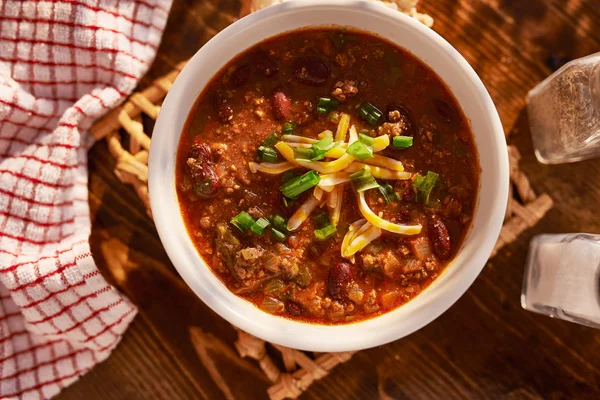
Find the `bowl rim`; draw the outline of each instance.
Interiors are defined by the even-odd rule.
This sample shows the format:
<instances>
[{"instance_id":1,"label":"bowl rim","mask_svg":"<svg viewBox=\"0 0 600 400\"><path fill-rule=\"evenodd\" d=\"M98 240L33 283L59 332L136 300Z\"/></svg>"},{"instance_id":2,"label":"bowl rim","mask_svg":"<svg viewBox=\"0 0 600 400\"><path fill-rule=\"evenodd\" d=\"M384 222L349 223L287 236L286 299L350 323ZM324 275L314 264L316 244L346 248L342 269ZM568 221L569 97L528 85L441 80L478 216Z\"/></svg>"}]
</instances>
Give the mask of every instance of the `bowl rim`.
<instances>
[{"instance_id":1,"label":"bowl rim","mask_svg":"<svg viewBox=\"0 0 600 400\"><path fill-rule=\"evenodd\" d=\"M166 97L156 122L149 158L149 191L151 207L160 239L171 261L184 280L202 301L223 318L235 326L264 340L288 347L312 351L351 351L382 345L410 334L430 323L448 309L465 293L484 267L501 229L508 197L509 169L504 131L494 104L482 82L468 62L444 39L435 32L412 18L380 4L356 0L295 0L274 5L251 14L227 27L208 42L193 56L181 72ZM174 132L178 143L181 132L176 129L170 117L177 107L181 107L181 98L186 86L193 77L194 71L201 66L205 55L218 50L219 46L257 23L265 23L269 18L277 17L303 10L344 9L350 7L388 19L393 23L402 23L415 30L446 56L454 61L478 95L485 108L485 117L493 128L490 137L496 152L499 182L495 194L495 201L487 219L487 240L483 239L468 262L475 265L458 272L461 279L429 296L427 302L416 307L416 312L403 317L401 326L390 326L399 321L391 316L399 314L399 310L410 308L412 303L435 285L439 277L417 297L401 307L376 317L359 322L341 325L321 325L304 323L268 314L229 291L225 286L203 261L190 240L182 219L177 198L164 193L164 174L170 163L174 166L176 154L161 151L166 140L167 132ZM280 33L275 32L259 40L255 41L253 45ZM172 220L174 207L181 221ZM229 61L245 49L230 53ZM188 106L186 114L186 119L193 105ZM481 199L481 183L478 203ZM198 274L202 274L202 280L198 279ZM447 266L443 274L451 267ZM213 73L220 70L220 65ZM200 267L196 265L199 259Z\"/></svg>"}]
</instances>

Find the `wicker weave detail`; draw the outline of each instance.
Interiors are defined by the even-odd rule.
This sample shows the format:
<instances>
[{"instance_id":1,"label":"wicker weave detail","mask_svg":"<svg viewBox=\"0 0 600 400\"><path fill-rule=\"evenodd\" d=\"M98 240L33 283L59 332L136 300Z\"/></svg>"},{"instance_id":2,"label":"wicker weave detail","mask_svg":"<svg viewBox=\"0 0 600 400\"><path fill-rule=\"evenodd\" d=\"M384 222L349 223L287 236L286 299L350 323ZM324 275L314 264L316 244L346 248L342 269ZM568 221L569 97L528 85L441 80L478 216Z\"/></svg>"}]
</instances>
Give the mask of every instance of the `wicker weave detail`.
<instances>
[{"instance_id":1,"label":"wicker weave detail","mask_svg":"<svg viewBox=\"0 0 600 400\"><path fill-rule=\"evenodd\" d=\"M141 117L143 113L153 119L157 118L161 103L185 63L178 64L175 70L153 82L151 86L131 96L123 106L113 111L95 124L91 131L96 140L106 139L111 153L116 159L115 173L122 182L133 186L143 203L147 213L151 216L148 194L148 152L151 141L150 135L144 131ZM274 400L299 397L315 380L324 378L336 366L349 360L356 352L330 353L308 353L268 343L238 329L238 339L235 346L240 356L256 360L264 373L273 384L268 390L269 397ZM527 177L519 168L520 154L515 147L509 145L511 187L505 222L492 256L496 254L501 248L517 239L520 234L537 223L552 206L552 199L546 194L536 195ZM272 346L280 355L284 367L281 371L267 350L267 346ZM129 135L129 145L126 150L122 145L122 132ZM518 199L512 195L518 193Z\"/></svg>"}]
</instances>

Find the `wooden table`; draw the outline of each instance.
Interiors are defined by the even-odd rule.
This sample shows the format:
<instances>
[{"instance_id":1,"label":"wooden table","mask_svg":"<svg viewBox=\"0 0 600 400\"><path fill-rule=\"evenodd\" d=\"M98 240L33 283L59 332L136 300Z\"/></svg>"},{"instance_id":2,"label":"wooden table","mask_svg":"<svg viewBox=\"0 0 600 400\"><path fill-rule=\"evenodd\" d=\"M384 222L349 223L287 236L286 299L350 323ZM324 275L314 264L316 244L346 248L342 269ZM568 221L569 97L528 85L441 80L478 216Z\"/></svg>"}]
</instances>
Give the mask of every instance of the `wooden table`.
<instances>
[{"instance_id":1,"label":"wooden table","mask_svg":"<svg viewBox=\"0 0 600 400\"><path fill-rule=\"evenodd\" d=\"M303 399L421 399L482 398L515 399L550 398L600 398L600 331L526 312L518 303L528 243L534 234L546 232L600 232L600 160L551 167L538 164L533 156L524 101L526 92L550 73L548 58L577 58L600 50L600 0L529 0L423 0L421 10L435 17L434 29L456 47L471 63L492 95L507 133L523 154L522 166L538 192L548 192L557 203L544 220L492 259L472 287L452 308L428 326L406 338L378 348L360 352L325 379L314 384ZM141 311L111 357L61 394L58 399L246 399L265 398L269 383L253 361L239 359L232 346L235 330L198 300L177 276L162 247L154 227L132 189L124 186L112 173L114 163L104 142L97 144L90 153L90 204L93 217L92 252L104 275L136 303ZM175 1L158 57L142 86L171 69L178 62L189 58L214 34L235 20L240 5L235 0ZM189 327L201 327L204 340L202 363L190 341ZM209 370L219 369L225 382L214 382Z\"/></svg>"}]
</instances>

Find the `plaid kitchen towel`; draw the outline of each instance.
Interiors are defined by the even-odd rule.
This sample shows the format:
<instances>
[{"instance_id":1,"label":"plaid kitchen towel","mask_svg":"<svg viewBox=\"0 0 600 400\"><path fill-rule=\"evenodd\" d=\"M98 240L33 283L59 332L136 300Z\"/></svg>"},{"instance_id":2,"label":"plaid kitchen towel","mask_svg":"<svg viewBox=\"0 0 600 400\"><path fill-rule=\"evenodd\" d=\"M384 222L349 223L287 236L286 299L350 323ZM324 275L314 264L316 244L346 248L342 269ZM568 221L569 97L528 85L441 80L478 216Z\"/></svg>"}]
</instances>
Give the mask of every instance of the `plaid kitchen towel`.
<instances>
[{"instance_id":1,"label":"plaid kitchen towel","mask_svg":"<svg viewBox=\"0 0 600 400\"><path fill-rule=\"evenodd\" d=\"M127 298L108 285L96 268L89 246L90 224L87 183L87 151L93 142L86 132L94 121L122 102L149 67L156 53L171 5L171 0L53 0L19 1L0 0L0 398L50 398L108 356L136 314L136 309Z\"/></svg>"}]
</instances>

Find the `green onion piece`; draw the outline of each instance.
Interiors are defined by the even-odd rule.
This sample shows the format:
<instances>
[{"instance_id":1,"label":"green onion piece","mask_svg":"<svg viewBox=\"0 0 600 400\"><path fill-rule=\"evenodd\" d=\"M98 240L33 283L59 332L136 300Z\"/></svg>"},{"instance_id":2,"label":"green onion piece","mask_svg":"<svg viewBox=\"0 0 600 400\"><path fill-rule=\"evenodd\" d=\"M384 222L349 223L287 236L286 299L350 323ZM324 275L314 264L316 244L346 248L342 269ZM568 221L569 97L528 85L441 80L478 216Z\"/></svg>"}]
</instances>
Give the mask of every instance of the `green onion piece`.
<instances>
[{"instance_id":1,"label":"green onion piece","mask_svg":"<svg viewBox=\"0 0 600 400\"><path fill-rule=\"evenodd\" d=\"M279 215L275 215L270 217L270 220L274 228L275 228L282 232L287 233L287 220L281 216Z\"/></svg>"},{"instance_id":2,"label":"green onion piece","mask_svg":"<svg viewBox=\"0 0 600 400\"><path fill-rule=\"evenodd\" d=\"M320 213L322 214L317 215L314 220L316 224L319 228L322 228L328 225L330 225L330 220L328 215L324 213Z\"/></svg>"},{"instance_id":3,"label":"green onion piece","mask_svg":"<svg viewBox=\"0 0 600 400\"><path fill-rule=\"evenodd\" d=\"M280 191L282 192L285 197L293 199L305 191L310 189L317 185L320 181L320 177L316 171L312 170L298 177L292 179L280 187Z\"/></svg>"},{"instance_id":4,"label":"green onion piece","mask_svg":"<svg viewBox=\"0 0 600 400\"><path fill-rule=\"evenodd\" d=\"M366 120L367 119L369 115L369 111L365 108L361 107L359 110L359 116L364 119Z\"/></svg>"},{"instance_id":5,"label":"green onion piece","mask_svg":"<svg viewBox=\"0 0 600 400\"><path fill-rule=\"evenodd\" d=\"M325 150L323 149L328 149L329 147L333 142L333 137L331 136L327 136L317 142L312 144L313 149Z\"/></svg>"},{"instance_id":6,"label":"green onion piece","mask_svg":"<svg viewBox=\"0 0 600 400\"><path fill-rule=\"evenodd\" d=\"M314 154L310 161L317 161L323 159L326 153L333 148L340 144L338 143L333 143L333 136L327 136L319 141L313 144L311 148Z\"/></svg>"},{"instance_id":7,"label":"green onion piece","mask_svg":"<svg viewBox=\"0 0 600 400\"><path fill-rule=\"evenodd\" d=\"M282 183L284 183L290 180L296 176L294 170L290 170L285 172L282 174Z\"/></svg>"},{"instance_id":8,"label":"green onion piece","mask_svg":"<svg viewBox=\"0 0 600 400\"><path fill-rule=\"evenodd\" d=\"M296 159L300 159L310 161L315 155L315 151L311 148L295 148L293 149L294 153L294 158Z\"/></svg>"},{"instance_id":9,"label":"green onion piece","mask_svg":"<svg viewBox=\"0 0 600 400\"><path fill-rule=\"evenodd\" d=\"M317 106L322 107L329 108L337 106L339 103L339 102L330 98L326 98L322 97L323 98L319 98L319 100Z\"/></svg>"},{"instance_id":10,"label":"green onion piece","mask_svg":"<svg viewBox=\"0 0 600 400\"><path fill-rule=\"evenodd\" d=\"M288 237L282 232L277 229L273 228L272 227L271 232L273 237L277 240L282 242L283 241Z\"/></svg>"},{"instance_id":11,"label":"green onion piece","mask_svg":"<svg viewBox=\"0 0 600 400\"><path fill-rule=\"evenodd\" d=\"M358 192L363 192L367 190L380 187L379 185L373 176L369 172L364 169L362 169L354 173L349 176L354 187Z\"/></svg>"},{"instance_id":12,"label":"green onion piece","mask_svg":"<svg viewBox=\"0 0 600 400\"><path fill-rule=\"evenodd\" d=\"M296 123L293 121L288 121L286 122L285 123L282 132L284 134L293 134L295 130L296 126Z\"/></svg>"},{"instance_id":13,"label":"green onion piece","mask_svg":"<svg viewBox=\"0 0 600 400\"><path fill-rule=\"evenodd\" d=\"M424 178L418 174L413 182L413 186L417 191L417 201L422 201L426 204L429 203L429 199L432 191L440 175L429 170Z\"/></svg>"},{"instance_id":14,"label":"green onion piece","mask_svg":"<svg viewBox=\"0 0 600 400\"><path fill-rule=\"evenodd\" d=\"M372 125L377 125L383 114L380 110L370 103L365 101L361 106L359 113L360 117L368 121Z\"/></svg>"},{"instance_id":15,"label":"green onion piece","mask_svg":"<svg viewBox=\"0 0 600 400\"><path fill-rule=\"evenodd\" d=\"M337 232L336 228L333 224L329 224L323 228L314 231L315 237L319 240L324 240L335 233Z\"/></svg>"},{"instance_id":16,"label":"green onion piece","mask_svg":"<svg viewBox=\"0 0 600 400\"><path fill-rule=\"evenodd\" d=\"M245 233L247 229L249 229L254 225L255 221L246 211L242 211L237 215L230 221L232 225L233 225L237 228L243 233Z\"/></svg>"},{"instance_id":17,"label":"green onion piece","mask_svg":"<svg viewBox=\"0 0 600 400\"><path fill-rule=\"evenodd\" d=\"M367 120L370 124L374 126L378 124L379 118L382 116L379 114L369 114L367 118Z\"/></svg>"},{"instance_id":18,"label":"green onion piece","mask_svg":"<svg viewBox=\"0 0 600 400\"><path fill-rule=\"evenodd\" d=\"M349 146L346 151L348 154L361 161L369 158L373 157L373 148L366 145L360 141L356 141Z\"/></svg>"},{"instance_id":19,"label":"green onion piece","mask_svg":"<svg viewBox=\"0 0 600 400\"><path fill-rule=\"evenodd\" d=\"M317 112L321 115L325 114L330 111L335 107L339 105L338 101L333 99L322 97L323 98L319 98L317 105Z\"/></svg>"},{"instance_id":20,"label":"green onion piece","mask_svg":"<svg viewBox=\"0 0 600 400\"><path fill-rule=\"evenodd\" d=\"M399 200L399 196L394 191L391 185L389 184L384 184L379 186L379 190L383 197L387 205L388 204Z\"/></svg>"},{"instance_id":21,"label":"green onion piece","mask_svg":"<svg viewBox=\"0 0 600 400\"><path fill-rule=\"evenodd\" d=\"M407 136L397 136L393 137L393 147L403 149L411 147L413 144L413 137Z\"/></svg>"},{"instance_id":22,"label":"green onion piece","mask_svg":"<svg viewBox=\"0 0 600 400\"><path fill-rule=\"evenodd\" d=\"M340 113L338 112L332 112L329 118L331 122L338 123L340 120Z\"/></svg>"},{"instance_id":23,"label":"green onion piece","mask_svg":"<svg viewBox=\"0 0 600 400\"><path fill-rule=\"evenodd\" d=\"M261 144L261 146L266 147L273 147L279 140L279 139L276 133L274 132L265 138Z\"/></svg>"},{"instance_id":24,"label":"green onion piece","mask_svg":"<svg viewBox=\"0 0 600 400\"><path fill-rule=\"evenodd\" d=\"M261 155L261 160L267 162L276 162L278 158L278 152L273 148L269 147L259 146L259 151Z\"/></svg>"},{"instance_id":25,"label":"green onion piece","mask_svg":"<svg viewBox=\"0 0 600 400\"><path fill-rule=\"evenodd\" d=\"M270 225L270 223L267 219L263 218L259 218L250 228L254 233L260 236L264 233L265 229Z\"/></svg>"},{"instance_id":26,"label":"green onion piece","mask_svg":"<svg viewBox=\"0 0 600 400\"><path fill-rule=\"evenodd\" d=\"M367 146L373 147L375 143L375 139L367 134L362 132L360 133L359 134L359 141Z\"/></svg>"}]
</instances>

